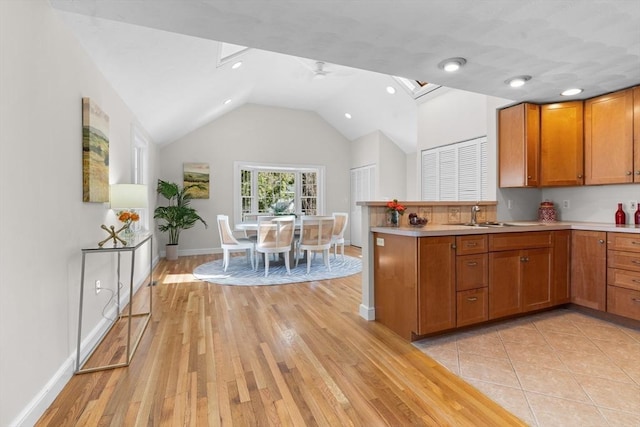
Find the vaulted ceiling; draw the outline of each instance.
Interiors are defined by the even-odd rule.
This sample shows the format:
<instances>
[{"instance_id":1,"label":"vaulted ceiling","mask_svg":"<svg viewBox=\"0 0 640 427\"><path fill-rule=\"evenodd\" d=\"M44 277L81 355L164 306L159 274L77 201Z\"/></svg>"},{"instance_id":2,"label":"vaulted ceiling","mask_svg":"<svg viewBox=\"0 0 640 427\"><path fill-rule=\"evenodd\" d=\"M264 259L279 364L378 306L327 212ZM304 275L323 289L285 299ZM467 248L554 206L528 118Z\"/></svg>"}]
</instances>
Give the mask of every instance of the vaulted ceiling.
<instances>
[{"instance_id":1,"label":"vaulted ceiling","mask_svg":"<svg viewBox=\"0 0 640 427\"><path fill-rule=\"evenodd\" d=\"M156 142L168 143L246 102L316 111L350 140L380 129L408 153L416 150L417 103L446 91L441 87L416 101L392 76L399 76L518 101L547 102L566 100L558 94L569 87L579 87L585 91L573 99L583 99L640 83L640 2L636 0L486 0L372 0L313 1L309 0L162 0L100 1L95 0L49 0ZM227 46L220 41L253 48L234 57L243 61L241 68L231 69L232 62L220 62ZM468 61L457 73L446 73L438 64L449 57L463 57ZM532 76L527 85L514 90L504 82L519 74ZM325 61L326 78L314 78L315 61ZM385 91L387 85L398 89L394 96Z\"/></svg>"}]
</instances>

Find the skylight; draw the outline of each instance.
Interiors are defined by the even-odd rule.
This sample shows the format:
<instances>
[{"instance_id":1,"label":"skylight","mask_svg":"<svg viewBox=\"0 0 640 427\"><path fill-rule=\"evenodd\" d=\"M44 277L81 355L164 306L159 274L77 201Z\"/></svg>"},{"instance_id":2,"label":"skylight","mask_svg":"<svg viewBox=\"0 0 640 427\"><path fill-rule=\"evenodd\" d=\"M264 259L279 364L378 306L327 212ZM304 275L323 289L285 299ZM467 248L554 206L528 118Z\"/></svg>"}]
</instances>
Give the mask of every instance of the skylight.
<instances>
[{"instance_id":1,"label":"skylight","mask_svg":"<svg viewBox=\"0 0 640 427\"><path fill-rule=\"evenodd\" d=\"M407 93L411 95L413 99L417 99L426 94L441 87L441 86L435 84L409 79L403 77L393 76L393 77Z\"/></svg>"}]
</instances>

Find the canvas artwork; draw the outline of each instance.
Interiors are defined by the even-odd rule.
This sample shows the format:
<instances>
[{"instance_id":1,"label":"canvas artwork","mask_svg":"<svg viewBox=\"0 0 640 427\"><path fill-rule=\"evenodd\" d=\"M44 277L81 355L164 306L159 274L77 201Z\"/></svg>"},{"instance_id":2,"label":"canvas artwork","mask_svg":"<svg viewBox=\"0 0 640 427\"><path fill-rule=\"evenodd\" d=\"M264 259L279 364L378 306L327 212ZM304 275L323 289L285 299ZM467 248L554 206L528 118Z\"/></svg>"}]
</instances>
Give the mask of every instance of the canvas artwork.
<instances>
[{"instance_id":1,"label":"canvas artwork","mask_svg":"<svg viewBox=\"0 0 640 427\"><path fill-rule=\"evenodd\" d=\"M184 182L183 184L185 188L191 185L197 184L200 187L194 187L189 189L188 192L194 199L208 199L209 197L210 178L209 171L209 163L184 163Z\"/></svg>"},{"instance_id":2,"label":"canvas artwork","mask_svg":"<svg viewBox=\"0 0 640 427\"><path fill-rule=\"evenodd\" d=\"M82 113L83 135L82 139L83 153L83 202L109 202L109 196L109 117L93 102L88 98L82 98Z\"/></svg>"}]
</instances>

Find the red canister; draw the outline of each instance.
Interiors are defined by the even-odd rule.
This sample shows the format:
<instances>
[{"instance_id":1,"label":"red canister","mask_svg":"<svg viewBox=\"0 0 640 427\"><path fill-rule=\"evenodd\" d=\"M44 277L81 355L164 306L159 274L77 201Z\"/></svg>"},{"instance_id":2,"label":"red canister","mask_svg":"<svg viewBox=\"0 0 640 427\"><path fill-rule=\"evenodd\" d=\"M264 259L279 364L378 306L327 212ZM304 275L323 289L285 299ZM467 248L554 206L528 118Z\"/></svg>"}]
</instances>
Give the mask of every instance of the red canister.
<instances>
[{"instance_id":1,"label":"red canister","mask_svg":"<svg viewBox=\"0 0 640 427\"><path fill-rule=\"evenodd\" d=\"M540 206L538 210L538 221L544 223L556 222L557 218L555 207L553 202L546 200L548 201L541 202Z\"/></svg>"}]
</instances>

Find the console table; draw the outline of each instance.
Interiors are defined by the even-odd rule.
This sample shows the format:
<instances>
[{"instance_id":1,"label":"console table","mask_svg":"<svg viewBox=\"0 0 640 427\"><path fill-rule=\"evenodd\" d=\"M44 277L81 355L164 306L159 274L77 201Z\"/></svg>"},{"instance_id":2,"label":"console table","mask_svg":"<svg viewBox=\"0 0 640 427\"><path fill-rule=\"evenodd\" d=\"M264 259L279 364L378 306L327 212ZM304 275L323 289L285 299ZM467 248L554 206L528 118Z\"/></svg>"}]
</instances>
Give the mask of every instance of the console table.
<instances>
[{"instance_id":1,"label":"console table","mask_svg":"<svg viewBox=\"0 0 640 427\"><path fill-rule=\"evenodd\" d=\"M152 307L152 289L149 290L149 311L132 314L135 261L136 251L146 243L149 248L149 286L153 285L152 274L153 244L153 233L136 234L126 246L116 244L112 247L105 246L101 247L83 248L82 254L78 330L75 374L92 372L128 366L129 365L150 320ZM98 340L84 360L80 360L82 332L82 325L84 298L85 267L86 255L91 254L103 254L106 253L117 253L117 280L116 289L117 297L116 301L117 309L117 315L107 330ZM95 367L83 368L84 365L94 352L98 345L115 325L118 319L127 318L127 329L126 362L104 365ZM131 258L131 269L129 285L129 295L128 314L122 314L120 306L120 273L121 257L122 253L129 253ZM142 328L132 345L132 317L144 317Z\"/></svg>"}]
</instances>

